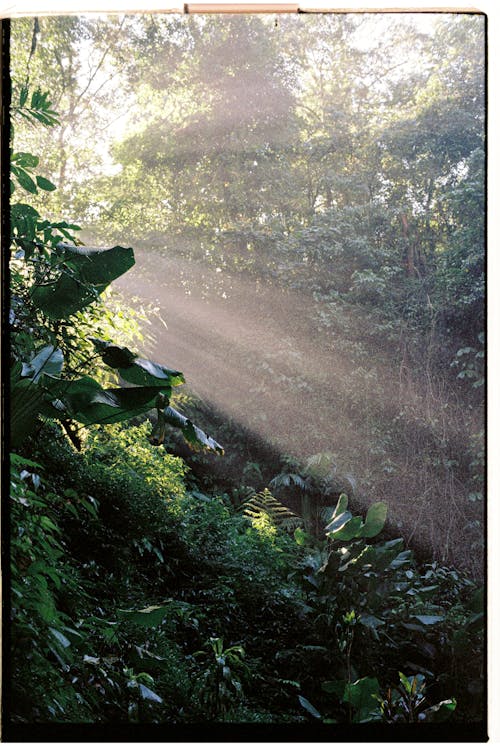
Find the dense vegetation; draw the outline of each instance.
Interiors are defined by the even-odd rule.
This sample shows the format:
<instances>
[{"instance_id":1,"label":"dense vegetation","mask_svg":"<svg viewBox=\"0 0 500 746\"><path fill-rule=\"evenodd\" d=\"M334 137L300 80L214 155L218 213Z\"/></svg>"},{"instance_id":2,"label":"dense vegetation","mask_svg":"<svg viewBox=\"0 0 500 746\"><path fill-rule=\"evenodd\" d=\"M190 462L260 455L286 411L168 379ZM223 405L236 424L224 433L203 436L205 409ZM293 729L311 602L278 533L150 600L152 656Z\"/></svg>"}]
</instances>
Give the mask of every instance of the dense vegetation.
<instances>
[{"instance_id":1,"label":"dense vegetation","mask_svg":"<svg viewBox=\"0 0 500 746\"><path fill-rule=\"evenodd\" d=\"M10 561L11 659L5 704L8 723L171 724L222 723L304 727L379 724L481 723L484 713L482 546L483 453L482 412L484 198L482 17L450 14L426 33L395 25L384 45L368 45L366 30L375 19L330 16L281 19L277 26L258 16L215 18L150 17L29 19L13 24L10 308ZM213 356L235 346L233 337L224 338L219 302L236 318L248 288L275 318L294 298L291 336L261 355L242 343L236 352L244 373L234 397L236 375L202 354L197 391L211 392L205 404L184 388L174 345L163 359L160 314L142 297L131 304L108 286L116 280L131 288L168 271L154 293L195 295L222 331ZM113 169L94 133L109 126L116 102L106 74L126 82L130 130L112 145ZM311 394L320 402L314 413L299 404ZM178 350L196 353L194 339L180 339ZM80 237L92 242L125 244L89 250ZM403 60L423 59L410 76ZM320 341L305 368L299 360ZM293 346L303 334L311 347ZM322 356L335 368L320 368Z\"/></svg>"}]
</instances>

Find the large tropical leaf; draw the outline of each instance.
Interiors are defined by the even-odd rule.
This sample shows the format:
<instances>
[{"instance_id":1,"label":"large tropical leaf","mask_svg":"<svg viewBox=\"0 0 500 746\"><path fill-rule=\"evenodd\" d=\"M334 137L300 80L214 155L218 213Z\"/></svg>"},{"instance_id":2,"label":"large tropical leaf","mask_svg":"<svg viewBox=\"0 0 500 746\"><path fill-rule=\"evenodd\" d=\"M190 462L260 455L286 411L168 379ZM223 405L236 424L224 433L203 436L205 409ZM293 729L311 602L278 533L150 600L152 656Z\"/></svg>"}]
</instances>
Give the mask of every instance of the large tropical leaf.
<instances>
[{"instance_id":1,"label":"large tropical leaf","mask_svg":"<svg viewBox=\"0 0 500 746\"><path fill-rule=\"evenodd\" d=\"M30 362L26 362L22 364L22 368L21 377L29 378L35 383L39 381L41 374L57 375L61 372L63 364L63 354L61 350L52 345L48 345L41 350Z\"/></svg>"},{"instance_id":2,"label":"large tropical leaf","mask_svg":"<svg viewBox=\"0 0 500 746\"><path fill-rule=\"evenodd\" d=\"M50 407L43 413L55 417L70 417L86 425L101 423L113 423L121 421L145 412L154 407L159 390L158 387L115 388L105 389L92 378L86 376L74 381L63 381L54 379L49 388L52 397Z\"/></svg>"},{"instance_id":3,"label":"large tropical leaf","mask_svg":"<svg viewBox=\"0 0 500 746\"><path fill-rule=\"evenodd\" d=\"M66 268L57 279L37 286L33 290L32 299L36 306L42 310L49 318L57 319L70 316L95 301L99 294L103 292L110 283L133 266L135 262L132 249L118 246L108 249L92 249L63 245Z\"/></svg>"},{"instance_id":4,"label":"large tropical leaf","mask_svg":"<svg viewBox=\"0 0 500 746\"><path fill-rule=\"evenodd\" d=\"M97 338L92 338L92 342L101 356L104 363L117 370L123 379L134 384L144 386L158 386L163 388L167 384L172 387L186 382L181 372L164 366L146 359L140 358L127 348L116 345Z\"/></svg>"},{"instance_id":5,"label":"large tropical leaf","mask_svg":"<svg viewBox=\"0 0 500 746\"><path fill-rule=\"evenodd\" d=\"M380 687L378 680L372 677L364 677L353 683L346 683L343 700L353 706L355 710L354 721L358 723L372 719L370 716L372 712L378 708L376 697L379 695Z\"/></svg>"},{"instance_id":6,"label":"large tropical leaf","mask_svg":"<svg viewBox=\"0 0 500 746\"><path fill-rule=\"evenodd\" d=\"M30 379L26 378L18 380L11 381L10 396L10 408L11 412L10 421L10 432L11 444L14 448L21 444L26 437L32 433L39 414L43 405L44 390Z\"/></svg>"},{"instance_id":7,"label":"large tropical leaf","mask_svg":"<svg viewBox=\"0 0 500 746\"><path fill-rule=\"evenodd\" d=\"M161 413L163 420L174 427L181 429L184 437L194 447L212 451L223 454L224 450L222 446L212 438L206 434L190 420L172 407L168 406Z\"/></svg>"},{"instance_id":8,"label":"large tropical leaf","mask_svg":"<svg viewBox=\"0 0 500 746\"><path fill-rule=\"evenodd\" d=\"M387 504L382 502L378 502L371 505L367 513L364 525L363 524L361 535L366 538L371 538L377 535L384 527L387 515Z\"/></svg>"}]
</instances>

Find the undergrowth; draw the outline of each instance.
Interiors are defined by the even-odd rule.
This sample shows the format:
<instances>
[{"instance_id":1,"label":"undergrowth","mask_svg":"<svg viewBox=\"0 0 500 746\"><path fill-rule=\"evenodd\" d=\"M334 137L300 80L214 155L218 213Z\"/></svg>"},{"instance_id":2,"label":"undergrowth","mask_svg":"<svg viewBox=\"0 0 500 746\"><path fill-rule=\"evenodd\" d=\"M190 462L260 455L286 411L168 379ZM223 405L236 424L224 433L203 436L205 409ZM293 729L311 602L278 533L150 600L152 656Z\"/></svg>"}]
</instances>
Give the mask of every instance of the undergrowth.
<instances>
[{"instance_id":1,"label":"undergrowth","mask_svg":"<svg viewBox=\"0 0 500 746\"><path fill-rule=\"evenodd\" d=\"M349 513L346 495L342 495L319 539L301 525L281 526L279 501L265 496L234 507L225 495L208 495L188 474L184 461L148 444L148 422L138 427L112 426L98 428L87 437L81 454L74 450L56 424L12 459L11 494L12 618L12 697L14 722L172 723L229 722L267 723L436 722L449 717L458 722L482 719L482 594L466 575L436 563L419 566L401 539L378 540L386 509L374 504L364 520Z\"/></svg>"}]
</instances>

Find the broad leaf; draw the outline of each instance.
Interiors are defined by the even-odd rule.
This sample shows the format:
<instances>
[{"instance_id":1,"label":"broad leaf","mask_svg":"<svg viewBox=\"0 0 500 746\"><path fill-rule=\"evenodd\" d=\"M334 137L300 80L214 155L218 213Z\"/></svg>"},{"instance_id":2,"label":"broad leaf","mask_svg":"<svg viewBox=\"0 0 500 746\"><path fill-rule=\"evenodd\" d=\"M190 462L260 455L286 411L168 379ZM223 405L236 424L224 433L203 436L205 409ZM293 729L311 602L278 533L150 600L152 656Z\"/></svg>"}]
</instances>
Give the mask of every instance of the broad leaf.
<instances>
[{"instance_id":1,"label":"broad leaf","mask_svg":"<svg viewBox=\"0 0 500 746\"><path fill-rule=\"evenodd\" d=\"M352 513L346 510L338 515L326 526L325 531L328 534L333 533L337 531L343 527L346 523L352 519Z\"/></svg>"},{"instance_id":2,"label":"broad leaf","mask_svg":"<svg viewBox=\"0 0 500 746\"><path fill-rule=\"evenodd\" d=\"M79 275L82 281L95 285L103 289L112 281L130 269L135 263L133 249L117 246L110 248L94 248L62 244L61 247L64 251L65 257L69 264L79 270Z\"/></svg>"},{"instance_id":3,"label":"broad leaf","mask_svg":"<svg viewBox=\"0 0 500 746\"><path fill-rule=\"evenodd\" d=\"M139 357L128 349L93 337L92 342L100 354L104 363L117 370L121 377L128 382L144 386L158 386L163 388L166 383L170 386L185 383L184 375L179 371L168 368L160 364Z\"/></svg>"},{"instance_id":4,"label":"broad leaf","mask_svg":"<svg viewBox=\"0 0 500 746\"><path fill-rule=\"evenodd\" d=\"M133 266L135 261L132 249L118 246L108 249L86 249L66 245L62 245L68 268L55 280L35 287L32 294L32 301L50 318L57 319L72 315L96 300L99 294L103 292L110 283Z\"/></svg>"},{"instance_id":5,"label":"broad leaf","mask_svg":"<svg viewBox=\"0 0 500 746\"><path fill-rule=\"evenodd\" d=\"M37 221L40 216L38 212L31 206L23 203L18 203L11 206L10 211L10 217L11 229L15 237L21 237L30 240L34 240L36 233Z\"/></svg>"},{"instance_id":6,"label":"broad leaf","mask_svg":"<svg viewBox=\"0 0 500 746\"><path fill-rule=\"evenodd\" d=\"M117 369L131 365L138 356L125 347L116 345L97 338L92 337L91 340L99 353L104 363L110 367Z\"/></svg>"},{"instance_id":7,"label":"broad leaf","mask_svg":"<svg viewBox=\"0 0 500 746\"><path fill-rule=\"evenodd\" d=\"M11 443L13 447L17 447L34 429L38 416L43 406L44 390L29 378L25 378L11 383L10 396L10 407L11 411L10 424L10 431Z\"/></svg>"},{"instance_id":8,"label":"broad leaf","mask_svg":"<svg viewBox=\"0 0 500 746\"><path fill-rule=\"evenodd\" d=\"M143 684L139 682L139 691L141 698L147 700L159 703L161 704L163 702L162 698L158 695L152 690Z\"/></svg>"},{"instance_id":9,"label":"broad leaf","mask_svg":"<svg viewBox=\"0 0 500 746\"><path fill-rule=\"evenodd\" d=\"M415 615L415 614L411 617L416 619L423 624L427 626L433 625L442 622L445 618L441 616L431 615Z\"/></svg>"},{"instance_id":10,"label":"broad leaf","mask_svg":"<svg viewBox=\"0 0 500 746\"><path fill-rule=\"evenodd\" d=\"M24 169L12 167L11 169L13 174L16 176L19 183L25 190L34 195L37 191L37 187L36 184L28 173Z\"/></svg>"},{"instance_id":11,"label":"broad leaf","mask_svg":"<svg viewBox=\"0 0 500 746\"><path fill-rule=\"evenodd\" d=\"M168 614L172 613L172 607L169 605L165 606L153 605L140 610L120 610L118 613L119 618L140 626L150 628L157 627Z\"/></svg>"},{"instance_id":12,"label":"broad leaf","mask_svg":"<svg viewBox=\"0 0 500 746\"><path fill-rule=\"evenodd\" d=\"M117 388L105 389L93 379L89 377L84 377L75 381L61 381L53 380L50 384L49 390L53 398L51 405L52 409L43 413L53 417L71 417L85 425L101 423L113 423L121 421L145 412L154 406L159 389L154 387Z\"/></svg>"},{"instance_id":13,"label":"broad leaf","mask_svg":"<svg viewBox=\"0 0 500 746\"><path fill-rule=\"evenodd\" d=\"M341 514L347 510L348 502L348 497L345 493L341 493L338 500L334 513L332 517L332 521Z\"/></svg>"},{"instance_id":14,"label":"broad leaf","mask_svg":"<svg viewBox=\"0 0 500 746\"><path fill-rule=\"evenodd\" d=\"M63 363L63 354L61 350L50 345L45 347L28 363L22 363L22 369L21 376L25 378L30 378L35 384L42 374L59 375L62 369Z\"/></svg>"},{"instance_id":15,"label":"broad leaf","mask_svg":"<svg viewBox=\"0 0 500 746\"><path fill-rule=\"evenodd\" d=\"M370 506L360 535L366 538L371 538L377 535L384 527L387 516L387 504L382 502L377 502Z\"/></svg>"},{"instance_id":16,"label":"broad leaf","mask_svg":"<svg viewBox=\"0 0 500 746\"><path fill-rule=\"evenodd\" d=\"M354 538L355 538L361 535L362 519L360 515L352 518L340 528L333 532L328 533L328 536L333 540L349 541Z\"/></svg>"},{"instance_id":17,"label":"broad leaf","mask_svg":"<svg viewBox=\"0 0 500 746\"><path fill-rule=\"evenodd\" d=\"M354 722L362 722L368 718L371 712L378 707L376 698L380 690L379 681L375 678L365 677L351 684L347 683L345 687L344 696L344 701L352 705L355 710Z\"/></svg>"},{"instance_id":18,"label":"broad leaf","mask_svg":"<svg viewBox=\"0 0 500 746\"><path fill-rule=\"evenodd\" d=\"M223 454L224 450L222 446L209 436L206 435L203 430L196 426L186 417L173 408L169 406L163 410L163 415L167 423L182 430L184 437L191 445Z\"/></svg>"},{"instance_id":19,"label":"broad leaf","mask_svg":"<svg viewBox=\"0 0 500 746\"><path fill-rule=\"evenodd\" d=\"M428 708L424 712L425 720L431 722L443 722L449 719L455 710L457 705L456 699L452 698L453 699L444 700L433 706Z\"/></svg>"},{"instance_id":20,"label":"broad leaf","mask_svg":"<svg viewBox=\"0 0 500 746\"><path fill-rule=\"evenodd\" d=\"M39 164L39 157L29 153L18 152L12 154L11 158L11 162L15 164L24 168L36 168Z\"/></svg>"},{"instance_id":21,"label":"broad leaf","mask_svg":"<svg viewBox=\"0 0 500 746\"><path fill-rule=\"evenodd\" d=\"M148 360L147 359L137 358L132 365L127 368L120 367L118 371L122 378L127 381L139 385L146 385L150 386L157 385L161 385L162 380L172 386L176 386L185 382L183 374L179 371L174 370Z\"/></svg>"}]
</instances>

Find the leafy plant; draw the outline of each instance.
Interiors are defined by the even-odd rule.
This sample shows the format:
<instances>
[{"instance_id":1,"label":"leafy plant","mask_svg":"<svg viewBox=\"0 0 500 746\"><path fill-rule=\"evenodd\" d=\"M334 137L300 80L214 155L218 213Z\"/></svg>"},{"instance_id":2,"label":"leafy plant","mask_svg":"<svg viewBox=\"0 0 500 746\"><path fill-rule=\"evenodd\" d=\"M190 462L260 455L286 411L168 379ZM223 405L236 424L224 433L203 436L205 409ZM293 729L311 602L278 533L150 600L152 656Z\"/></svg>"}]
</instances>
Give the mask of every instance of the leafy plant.
<instances>
[{"instance_id":1,"label":"leafy plant","mask_svg":"<svg viewBox=\"0 0 500 746\"><path fill-rule=\"evenodd\" d=\"M207 708L207 714L210 719L220 718L224 719L225 715L243 696L243 690L241 677L248 673L248 669L243 661L245 651L241 645L234 645L224 648L223 638L212 637L206 644L208 651L200 650L193 655L206 660L205 669L202 674L201 697Z\"/></svg>"},{"instance_id":2,"label":"leafy plant","mask_svg":"<svg viewBox=\"0 0 500 746\"><path fill-rule=\"evenodd\" d=\"M78 376L79 371L70 371L70 375L62 377L64 362L64 329L73 316L97 301L109 284L133 266L135 261L132 249L118 246L108 249L94 249L82 246L73 234L78 227L67 223L41 220L38 212L28 204L16 203L11 208L12 246L16 251L12 269L12 302L11 318L14 360L11 371L12 416L11 421L12 444L16 447L33 431L40 416L66 420L73 419L85 425L105 422L110 423L132 418L157 406L158 418L157 428L163 431L166 422L181 429L187 441L199 447L222 452L222 447L169 405L172 388L184 382L182 373L142 358L128 349L99 338L93 339L94 346L104 363L134 387L105 388L91 375ZM40 159L27 153L11 153L11 170L22 188L32 194L39 188L51 191L55 187L48 180L37 176L37 185L28 173L38 166ZM30 115L43 124L51 126L55 123L46 95L37 93L32 96ZM42 347L32 343L27 329L37 325L40 338L50 342ZM22 92L17 112L22 115L27 93ZM92 368L92 360L84 361L83 367ZM164 442L157 433L154 442Z\"/></svg>"},{"instance_id":3,"label":"leafy plant","mask_svg":"<svg viewBox=\"0 0 500 746\"><path fill-rule=\"evenodd\" d=\"M240 505L239 510L254 523L264 514L267 516L272 524L286 531L291 532L302 526L302 519L273 496L268 489L264 489L263 491L252 495Z\"/></svg>"}]
</instances>

